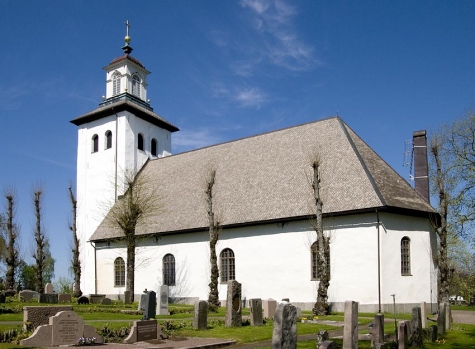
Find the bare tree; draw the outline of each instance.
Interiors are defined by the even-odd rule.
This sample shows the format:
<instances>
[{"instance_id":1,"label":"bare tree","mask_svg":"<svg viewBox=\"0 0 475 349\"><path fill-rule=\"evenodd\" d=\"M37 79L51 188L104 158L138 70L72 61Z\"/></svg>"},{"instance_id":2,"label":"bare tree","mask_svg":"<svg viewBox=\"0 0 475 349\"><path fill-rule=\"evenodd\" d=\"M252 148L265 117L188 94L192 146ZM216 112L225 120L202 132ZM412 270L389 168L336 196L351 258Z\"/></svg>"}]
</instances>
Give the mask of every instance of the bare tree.
<instances>
[{"instance_id":1,"label":"bare tree","mask_svg":"<svg viewBox=\"0 0 475 349\"><path fill-rule=\"evenodd\" d=\"M207 179L205 189L209 227L210 264L211 270L209 289L208 303L212 308L216 308L220 306L218 286L219 270L217 260L216 247L219 237L219 223L216 219L213 204L213 199L214 195L213 190L216 177L216 169L210 169L208 178Z\"/></svg>"},{"instance_id":2,"label":"bare tree","mask_svg":"<svg viewBox=\"0 0 475 349\"><path fill-rule=\"evenodd\" d=\"M135 171L125 171L121 180L121 189L124 194L118 198L117 202L112 206L105 219L107 224L114 228L118 228L123 235L126 245L127 253L126 276L126 290L130 291L132 302L134 297L134 291L136 260L136 248L138 237L136 234L136 230L139 226L143 228L147 225L149 219L160 212L162 199L158 193L156 184L143 172L137 174Z\"/></svg>"},{"instance_id":3,"label":"bare tree","mask_svg":"<svg viewBox=\"0 0 475 349\"><path fill-rule=\"evenodd\" d=\"M317 275L319 279L319 282L317 294L317 299L312 310L315 315L327 315L329 311L328 296L328 288L330 284L330 268L329 264L330 246L330 237L326 236L323 229L323 202L320 193L320 161L318 157L312 162L313 176L312 180L313 198L315 206L315 215L312 224L317 236L316 247L316 253Z\"/></svg>"},{"instance_id":4,"label":"bare tree","mask_svg":"<svg viewBox=\"0 0 475 349\"><path fill-rule=\"evenodd\" d=\"M43 190L38 188L34 190L33 195L33 199L35 211L36 222L34 234L36 243L36 250L32 257L35 259L36 286L36 291L40 293L44 293L43 277L43 273L45 268L46 256L45 251L46 238L44 232L42 228L41 218L42 210L42 198Z\"/></svg>"},{"instance_id":5,"label":"bare tree","mask_svg":"<svg viewBox=\"0 0 475 349\"><path fill-rule=\"evenodd\" d=\"M77 201L70 185L68 189L71 203L72 211L72 221L70 227L69 227L72 233L73 237L73 243L74 245L72 251L73 256L72 257L72 268L74 275L74 282L73 297L79 297L83 294L80 288L81 266L79 256L79 245L80 241L79 241L77 233L76 217L77 211Z\"/></svg>"},{"instance_id":6,"label":"bare tree","mask_svg":"<svg viewBox=\"0 0 475 349\"><path fill-rule=\"evenodd\" d=\"M7 268L6 275L6 289L14 289L15 283L15 271L19 263L19 250L17 240L18 234L16 225L14 221L15 207L15 195L13 190L8 190L4 193L7 200L6 234L7 232L7 250L5 260Z\"/></svg>"}]
</instances>

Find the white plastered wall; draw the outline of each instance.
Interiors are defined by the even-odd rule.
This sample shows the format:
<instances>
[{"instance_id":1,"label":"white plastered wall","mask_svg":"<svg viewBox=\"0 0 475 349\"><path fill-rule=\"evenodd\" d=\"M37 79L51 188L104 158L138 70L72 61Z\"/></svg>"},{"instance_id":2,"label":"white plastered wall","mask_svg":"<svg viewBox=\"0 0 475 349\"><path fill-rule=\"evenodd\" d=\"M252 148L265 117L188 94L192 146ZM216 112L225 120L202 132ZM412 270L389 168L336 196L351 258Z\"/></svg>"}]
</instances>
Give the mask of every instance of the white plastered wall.
<instances>
[{"instance_id":1,"label":"white plastered wall","mask_svg":"<svg viewBox=\"0 0 475 349\"><path fill-rule=\"evenodd\" d=\"M288 299L304 308L310 309L315 299L318 282L311 279L310 247L316 236L307 221L280 223L224 230L217 245L218 256L224 248L231 248L235 254L236 278L242 285L242 299L259 298ZM331 279L329 293L329 301L335 304L343 303L347 300L354 300L374 308L378 306L378 273L377 214L364 214L334 218L326 221L331 227L326 230L331 236ZM392 305L391 294L400 292L401 296L398 301L414 304L423 301L430 302L431 275L432 259L428 253L412 253L431 245L430 236L423 218L380 214L381 274L382 304ZM176 262L177 286L170 287L171 296L207 299L209 278L209 252L207 232L164 236L156 241L152 238L140 242L137 251L136 294L145 288L156 290L162 281L162 257L168 253L173 254ZM109 245L101 243L98 253L98 272L100 283L99 292L115 297L125 290L113 286L114 277L113 260L119 256L126 260L126 250L116 243ZM411 238L411 261L415 266L411 277L400 277L400 233ZM227 284L219 284L220 299L226 299Z\"/></svg>"}]
</instances>

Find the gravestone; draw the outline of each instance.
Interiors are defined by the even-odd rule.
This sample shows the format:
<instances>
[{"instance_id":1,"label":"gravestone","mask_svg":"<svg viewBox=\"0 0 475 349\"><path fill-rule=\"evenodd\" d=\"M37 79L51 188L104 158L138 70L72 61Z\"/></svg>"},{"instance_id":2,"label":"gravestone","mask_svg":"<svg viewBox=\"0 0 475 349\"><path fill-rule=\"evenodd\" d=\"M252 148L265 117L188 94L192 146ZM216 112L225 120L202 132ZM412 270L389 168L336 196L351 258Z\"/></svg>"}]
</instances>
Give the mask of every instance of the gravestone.
<instances>
[{"instance_id":1,"label":"gravestone","mask_svg":"<svg viewBox=\"0 0 475 349\"><path fill-rule=\"evenodd\" d=\"M106 295L104 294L91 294L89 295L90 301L90 303L95 304L101 304L102 299L105 298Z\"/></svg>"},{"instance_id":2,"label":"gravestone","mask_svg":"<svg viewBox=\"0 0 475 349\"><path fill-rule=\"evenodd\" d=\"M194 315L193 328L200 330L206 330L207 328L207 323L208 303L205 301L196 301L194 305Z\"/></svg>"},{"instance_id":3,"label":"gravestone","mask_svg":"<svg viewBox=\"0 0 475 349\"><path fill-rule=\"evenodd\" d=\"M156 319L150 320L138 320L134 321L134 325L131 328L128 337L124 339L123 343L128 344L132 344L138 341L142 341L155 340L159 337L162 339L167 339L169 336L164 335L159 326Z\"/></svg>"},{"instance_id":4,"label":"gravestone","mask_svg":"<svg viewBox=\"0 0 475 349\"><path fill-rule=\"evenodd\" d=\"M72 311L62 311L49 318L49 324L37 327L31 336L19 342L22 346L35 347L41 347L64 346L77 344L77 340L82 337L96 337L96 343L102 343L103 341L102 337L98 335L93 327L88 325L84 325L82 318Z\"/></svg>"},{"instance_id":5,"label":"gravestone","mask_svg":"<svg viewBox=\"0 0 475 349\"><path fill-rule=\"evenodd\" d=\"M169 286L160 286L159 291L160 299L158 315L169 315L168 305L169 291Z\"/></svg>"},{"instance_id":6,"label":"gravestone","mask_svg":"<svg viewBox=\"0 0 475 349\"><path fill-rule=\"evenodd\" d=\"M111 305L112 303L111 299L106 297L104 298L102 298L100 304L105 305Z\"/></svg>"},{"instance_id":7,"label":"gravestone","mask_svg":"<svg viewBox=\"0 0 475 349\"><path fill-rule=\"evenodd\" d=\"M328 331L324 330L320 330L317 335L317 343L316 348L319 348L323 342L327 341L329 340L329 336Z\"/></svg>"},{"instance_id":8,"label":"gravestone","mask_svg":"<svg viewBox=\"0 0 475 349\"><path fill-rule=\"evenodd\" d=\"M318 346L317 345L317 349L339 349L339 347L337 343L329 340L327 340L323 342Z\"/></svg>"},{"instance_id":9,"label":"gravestone","mask_svg":"<svg viewBox=\"0 0 475 349\"><path fill-rule=\"evenodd\" d=\"M149 291L146 298L143 320L155 319L156 313L157 302L156 301L156 293L153 291Z\"/></svg>"},{"instance_id":10,"label":"gravestone","mask_svg":"<svg viewBox=\"0 0 475 349\"><path fill-rule=\"evenodd\" d=\"M232 281L228 281L227 288L226 312L225 321L225 327L238 327L242 326L241 289L241 284L235 280L230 280Z\"/></svg>"},{"instance_id":11,"label":"gravestone","mask_svg":"<svg viewBox=\"0 0 475 349\"><path fill-rule=\"evenodd\" d=\"M437 339L437 326L435 325L431 325L428 329L428 340L431 342L435 342Z\"/></svg>"},{"instance_id":12,"label":"gravestone","mask_svg":"<svg viewBox=\"0 0 475 349\"><path fill-rule=\"evenodd\" d=\"M130 290L126 290L125 292L124 290L124 304L131 304L130 293L131 295Z\"/></svg>"},{"instance_id":13,"label":"gravestone","mask_svg":"<svg viewBox=\"0 0 475 349\"><path fill-rule=\"evenodd\" d=\"M272 349L295 349L297 344L297 334L296 327L297 313L296 308L294 305L287 303L280 303L277 307L274 317L274 323L272 339Z\"/></svg>"},{"instance_id":14,"label":"gravestone","mask_svg":"<svg viewBox=\"0 0 475 349\"><path fill-rule=\"evenodd\" d=\"M398 345L398 349L407 349L409 348L408 339L409 336L408 331L407 321L399 321L398 326L398 339L397 337Z\"/></svg>"},{"instance_id":15,"label":"gravestone","mask_svg":"<svg viewBox=\"0 0 475 349\"><path fill-rule=\"evenodd\" d=\"M423 339L421 321L421 311L420 307L415 307L412 309L412 313L411 326L412 332L409 341L410 342L412 347L416 347L421 348L423 344Z\"/></svg>"},{"instance_id":16,"label":"gravestone","mask_svg":"<svg viewBox=\"0 0 475 349\"><path fill-rule=\"evenodd\" d=\"M282 302L285 303L289 303L290 301L290 299L288 298L282 298Z\"/></svg>"},{"instance_id":17,"label":"gravestone","mask_svg":"<svg viewBox=\"0 0 475 349\"><path fill-rule=\"evenodd\" d=\"M345 304L344 325L343 338L343 349L358 349L358 303L353 301L346 301Z\"/></svg>"},{"instance_id":18,"label":"gravestone","mask_svg":"<svg viewBox=\"0 0 475 349\"><path fill-rule=\"evenodd\" d=\"M262 304L262 300L259 298L255 299L251 299L249 300L250 310L250 322L252 326L261 326L263 325Z\"/></svg>"},{"instance_id":19,"label":"gravestone","mask_svg":"<svg viewBox=\"0 0 475 349\"><path fill-rule=\"evenodd\" d=\"M371 337L371 347L375 347L376 344L380 343L384 343L384 314L376 314L374 317L372 334Z\"/></svg>"},{"instance_id":20,"label":"gravestone","mask_svg":"<svg viewBox=\"0 0 475 349\"><path fill-rule=\"evenodd\" d=\"M264 318L271 319L274 317L275 312L277 305L277 301L273 299L268 299L263 301L264 317Z\"/></svg>"},{"instance_id":21,"label":"gravestone","mask_svg":"<svg viewBox=\"0 0 475 349\"><path fill-rule=\"evenodd\" d=\"M85 296L80 296L77 301L78 304L89 304L89 298Z\"/></svg>"},{"instance_id":22,"label":"gravestone","mask_svg":"<svg viewBox=\"0 0 475 349\"><path fill-rule=\"evenodd\" d=\"M446 303L446 310L445 314L446 318L445 324L446 322L446 330L449 330L451 327L451 310L450 303Z\"/></svg>"},{"instance_id":23,"label":"gravestone","mask_svg":"<svg viewBox=\"0 0 475 349\"><path fill-rule=\"evenodd\" d=\"M50 318L60 312L65 311L72 311L74 307L70 306L23 306L23 327L26 331L28 324L34 329L42 325L47 325Z\"/></svg>"},{"instance_id":24,"label":"gravestone","mask_svg":"<svg viewBox=\"0 0 475 349\"><path fill-rule=\"evenodd\" d=\"M12 289L8 289L4 291L3 292L6 297L13 297L16 293L16 291Z\"/></svg>"},{"instance_id":25,"label":"gravestone","mask_svg":"<svg viewBox=\"0 0 475 349\"><path fill-rule=\"evenodd\" d=\"M0 294L0 303L4 303L6 302L6 298L5 294L1 293Z\"/></svg>"},{"instance_id":26,"label":"gravestone","mask_svg":"<svg viewBox=\"0 0 475 349\"><path fill-rule=\"evenodd\" d=\"M39 301L41 303L47 303L54 304L58 303L58 295L56 294L48 294L44 293L46 294L40 294Z\"/></svg>"},{"instance_id":27,"label":"gravestone","mask_svg":"<svg viewBox=\"0 0 475 349\"><path fill-rule=\"evenodd\" d=\"M437 320L438 332L441 334L445 334L446 332L446 304L442 302L439 305L439 309Z\"/></svg>"},{"instance_id":28,"label":"gravestone","mask_svg":"<svg viewBox=\"0 0 475 349\"><path fill-rule=\"evenodd\" d=\"M52 294L54 293L54 289L52 284L50 283L46 283L44 290L44 293L47 294Z\"/></svg>"},{"instance_id":29,"label":"gravestone","mask_svg":"<svg viewBox=\"0 0 475 349\"><path fill-rule=\"evenodd\" d=\"M427 328L427 319L426 306L426 302L421 302L420 306L421 308L421 325L423 329Z\"/></svg>"},{"instance_id":30,"label":"gravestone","mask_svg":"<svg viewBox=\"0 0 475 349\"><path fill-rule=\"evenodd\" d=\"M58 302L61 303L67 302L71 302L72 300L71 294L60 293L62 294L58 294Z\"/></svg>"},{"instance_id":31,"label":"gravestone","mask_svg":"<svg viewBox=\"0 0 475 349\"><path fill-rule=\"evenodd\" d=\"M146 288L140 296L139 302L138 305L138 310L144 311L145 309L146 300L148 292Z\"/></svg>"},{"instance_id":32,"label":"gravestone","mask_svg":"<svg viewBox=\"0 0 475 349\"><path fill-rule=\"evenodd\" d=\"M31 290L23 290L19 292L19 301L22 301L29 302L34 300L34 295L37 294L38 294L38 292Z\"/></svg>"}]
</instances>

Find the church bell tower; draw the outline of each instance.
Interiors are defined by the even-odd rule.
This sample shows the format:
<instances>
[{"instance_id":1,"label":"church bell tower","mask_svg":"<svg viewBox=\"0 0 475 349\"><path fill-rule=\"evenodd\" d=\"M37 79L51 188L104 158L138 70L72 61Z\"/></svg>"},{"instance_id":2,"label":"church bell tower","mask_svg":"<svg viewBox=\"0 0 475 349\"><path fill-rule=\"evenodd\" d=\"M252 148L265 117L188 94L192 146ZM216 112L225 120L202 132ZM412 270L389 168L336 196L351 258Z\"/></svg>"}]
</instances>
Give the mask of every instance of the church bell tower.
<instances>
[{"instance_id":1,"label":"church bell tower","mask_svg":"<svg viewBox=\"0 0 475 349\"><path fill-rule=\"evenodd\" d=\"M177 127L153 112L150 102L147 98L147 77L150 73L140 61L130 55L133 49L130 45L129 22L126 21L126 29L125 44L122 48L124 53L110 62L104 69L106 73L106 92L98 108L71 121L78 129L77 172L77 231L80 242L81 280L81 289L84 294L101 293L97 286L95 263L95 246L88 241L106 215L107 211L122 193L120 189L120 180L125 172L138 172L147 160L171 155L171 133L178 131Z\"/></svg>"}]
</instances>

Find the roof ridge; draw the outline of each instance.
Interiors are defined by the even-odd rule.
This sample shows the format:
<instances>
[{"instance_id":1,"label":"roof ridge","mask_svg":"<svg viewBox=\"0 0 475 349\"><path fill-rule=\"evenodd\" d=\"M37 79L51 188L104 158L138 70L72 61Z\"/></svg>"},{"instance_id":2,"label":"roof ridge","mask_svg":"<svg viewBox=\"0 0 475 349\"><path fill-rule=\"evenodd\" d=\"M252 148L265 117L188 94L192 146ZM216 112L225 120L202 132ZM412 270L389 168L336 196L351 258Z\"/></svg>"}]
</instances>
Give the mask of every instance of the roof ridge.
<instances>
[{"instance_id":1,"label":"roof ridge","mask_svg":"<svg viewBox=\"0 0 475 349\"><path fill-rule=\"evenodd\" d=\"M349 134L347 128L350 128L353 133L357 135L342 119L338 117L338 120L349 143L358 159L374 190L381 202L383 206L387 206L388 204L384 197L371 172L367 166L365 161L363 157L359 151L353 140ZM359 136L357 137L362 139Z\"/></svg>"}]
</instances>

